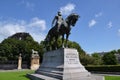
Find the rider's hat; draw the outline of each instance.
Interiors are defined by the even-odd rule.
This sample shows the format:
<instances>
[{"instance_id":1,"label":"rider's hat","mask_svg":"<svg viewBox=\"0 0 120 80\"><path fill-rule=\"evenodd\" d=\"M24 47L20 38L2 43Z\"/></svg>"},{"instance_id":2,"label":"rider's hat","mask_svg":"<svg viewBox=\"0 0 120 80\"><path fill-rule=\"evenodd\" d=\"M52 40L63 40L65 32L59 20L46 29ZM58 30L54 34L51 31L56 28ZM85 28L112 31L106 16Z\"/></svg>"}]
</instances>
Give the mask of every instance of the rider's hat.
<instances>
[{"instance_id":1,"label":"rider's hat","mask_svg":"<svg viewBox=\"0 0 120 80\"><path fill-rule=\"evenodd\" d=\"M62 15L60 11L58 11L58 15L62 16L60 15Z\"/></svg>"}]
</instances>

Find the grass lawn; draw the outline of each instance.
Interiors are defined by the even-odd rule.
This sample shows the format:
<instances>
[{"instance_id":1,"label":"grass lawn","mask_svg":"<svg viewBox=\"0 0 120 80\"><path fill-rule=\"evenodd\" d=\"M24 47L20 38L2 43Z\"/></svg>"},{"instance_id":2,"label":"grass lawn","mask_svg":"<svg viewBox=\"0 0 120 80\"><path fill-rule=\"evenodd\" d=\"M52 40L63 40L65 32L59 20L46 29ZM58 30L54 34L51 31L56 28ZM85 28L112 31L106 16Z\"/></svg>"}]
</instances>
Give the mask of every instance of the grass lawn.
<instances>
[{"instance_id":1,"label":"grass lawn","mask_svg":"<svg viewBox=\"0 0 120 80\"><path fill-rule=\"evenodd\" d=\"M29 73L33 73L35 71L29 70L23 70L25 71L21 70L23 71L9 71L5 72L7 71L3 72L0 72L0 80L31 80L25 76L27 75L25 74Z\"/></svg>"},{"instance_id":2,"label":"grass lawn","mask_svg":"<svg viewBox=\"0 0 120 80\"><path fill-rule=\"evenodd\" d=\"M120 76L105 76L105 80L120 80Z\"/></svg>"},{"instance_id":3,"label":"grass lawn","mask_svg":"<svg viewBox=\"0 0 120 80\"><path fill-rule=\"evenodd\" d=\"M5 72L7 71L3 72L0 72L0 80L31 80L25 76L27 75L25 74L30 73L34 73L34 71L30 70L23 70L21 71L9 71ZM105 76L105 80L120 80L120 76Z\"/></svg>"}]
</instances>

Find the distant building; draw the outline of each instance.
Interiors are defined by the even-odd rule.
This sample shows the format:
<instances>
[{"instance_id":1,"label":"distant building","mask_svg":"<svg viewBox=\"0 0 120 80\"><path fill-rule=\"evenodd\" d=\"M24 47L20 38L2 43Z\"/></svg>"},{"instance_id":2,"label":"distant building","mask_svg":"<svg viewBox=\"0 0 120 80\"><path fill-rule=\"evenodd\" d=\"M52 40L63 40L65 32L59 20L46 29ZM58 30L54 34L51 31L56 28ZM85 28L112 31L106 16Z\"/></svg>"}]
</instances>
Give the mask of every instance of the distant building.
<instances>
[{"instance_id":1,"label":"distant building","mask_svg":"<svg viewBox=\"0 0 120 80\"><path fill-rule=\"evenodd\" d=\"M29 36L32 40L33 39L31 35L28 33L24 32L21 32L14 34L11 36L7 38L12 38L20 40L26 40Z\"/></svg>"},{"instance_id":2,"label":"distant building","mask_svg":"<svg viewBox=\"0 0 120 80\"><path fill-rule=\"evenodd\" d=\"M102 56L107 53L109 52L100 52L98 53L101 57Z\"/></svg>"},{"instance_id":3,"label":"distant building","mask_svg":"<svg viewBox=\"0 0 120 80\"><path fill-rule=\"evenodd\" d=\"M116 57L118 61L119 64L120 62L120 54L115 54Z\"/></svg>"}]
</instances>

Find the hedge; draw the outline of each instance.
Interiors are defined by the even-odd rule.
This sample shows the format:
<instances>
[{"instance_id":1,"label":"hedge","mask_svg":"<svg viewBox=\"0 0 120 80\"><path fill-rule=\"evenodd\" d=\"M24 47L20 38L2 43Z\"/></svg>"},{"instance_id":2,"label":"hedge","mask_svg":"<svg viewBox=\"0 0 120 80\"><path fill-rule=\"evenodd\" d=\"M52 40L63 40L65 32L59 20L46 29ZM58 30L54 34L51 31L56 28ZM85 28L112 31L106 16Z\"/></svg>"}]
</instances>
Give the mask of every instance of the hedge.
<instances>
[{"instance_id":1,"label":"hedge","mask_svg":"<svg viewBox=\"0 0 120 80\"><path fill-rule=\"evenodd\" d=\"M85 67L88 71L93 72L91 71L98 72L120 72L120 65L101 65L97 66L95 65L93 66L87 66Z\"/></svg>"}]
</instances>

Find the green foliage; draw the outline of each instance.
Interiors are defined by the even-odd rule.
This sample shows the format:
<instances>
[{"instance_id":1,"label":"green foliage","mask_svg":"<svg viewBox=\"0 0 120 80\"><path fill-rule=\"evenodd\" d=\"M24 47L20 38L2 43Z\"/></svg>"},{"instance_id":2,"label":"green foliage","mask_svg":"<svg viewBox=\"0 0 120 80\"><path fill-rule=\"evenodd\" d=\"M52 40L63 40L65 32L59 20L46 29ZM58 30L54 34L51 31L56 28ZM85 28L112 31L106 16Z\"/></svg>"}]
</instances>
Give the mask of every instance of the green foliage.
<instances>
[{"instance_id":1,"label":"green foliage","mask_svg":"<svg viewBox=\"0 0 120 80\"><path fill-rule=\"evenodd\" d=\"M80 54L86 54L84 50L82 49L78 43L73 41L72 43L72 41L68 41L68 48L73 48L77 49ZM60 37L57 42L57 44L58 45L52 46L54 45L54 41L51 41L51 46L49 46L50 48L54 50L55 48L53 47L57 46L58 49L62 47L62 41ZM44 46L44 48L47 48L46 44L45 46L45 41L41 41L40 45ZM49 49L46 49L46 51L49 51ZM64 40L64 44L65 42L67 40Z\"/></svg>"},{"instance_id":2,"label":"green foliage","mask_svg":"<svg viewBox=\"0 0 120 80\"><path fill-rule=\"evenodd\" d=\"M118 52L115 50L113 50L108 53L116 54Z\"/></svg>"},{"instance_id":3,"label":"green foliage","mask_svg":"<svg viewBox=\"0 0 120 80\"><path fill-rule=\"evenodd\" d=\"M97 53L93 53L92 56L93 57L98 59L101 58L99 54Z\"/></svg>"},{"instance_id":4,"label":"green foliage","mask_svg":"<svg viewBox=\"0 0 120 80\"><path fill-rule=\"evenodd\" d=\"M120 49L119 49L117 51L120 55Z\"/></svg>"},{"instance_id":5,"label":"green foliage","mask_svg":"<svg viewBox=\"0 0 120 80\"><path fill-rule=\"evenodd\" d=\"M0 60L4 61L9 60L17 60L18 58L18 56L21 52L23 60L27 60L28 62L28 58L29 59L32 52L30 51L33 49L38 51L40 55L41 50L42 52L41 47L38 42L35 42L32 38L28 36L26 39L22 40L17 39L13 38L9 38L4 40L0 45Z\"/></svg>"},{"instance_id":6,"label":"green foliage","mask_svg":"<svg viewBox=\"0 0 120 80\"><path fill-rule=\"evenodd\" d=\"M101 53L93 53L92 56L95 60L95 63L93 64L98 65L103 65L104 64L109 65L114 64L114 65L118 64L119 61L118 60L115 55L116 54L120 54L120 49L116 50L113 50L108 52L103 55L104 56L98 55Z\"/></svg>"},{"instance_id":7,"label":"green foliage","mask_svg":"<svg viewBox=\"0 0 120 80\"><path fill-rule=\"evenodd\" d=\"M102 61L102 57L97 53L93 53L92 56L94 59L94 63L92 64L96 65L99 65L103 63Z\"/></svg>"},{"instance_id":8,"label":"green foliage","mask_svg":"<svg viewBox=\"0 0 120 80\"><path fill-rule=\"evenodd\" d=\"M94 58L87 54L83 54L85 55L78 55L80 56L80 60L83 65L89 65L94 63Z\"/></svg>"},{"instance_id":9,"label":"green foliage","mask_svg":"<svg viewBox=\"0 0 120 80\"><path fill-rule=\"evenodd\" d=\"M104 54L103 58L102 59L104 64L109 65L116 65L118 62L115 55L111 52L112 53L108 53Z\"/></svg>"},{"instance_id":10,"label":"green foliage","mask_svg":"<svg viewBox=\"0 0 120 80\"><path fill-rule=\"evenodd\" d=\"M86 53L85 52L80 46L77 42L68 41L68 46L69 48L73 48L77 49L80 55L85 55Z\"/></svg>"},{"instance_id":11,"label":"green foliage","mask_svg":"<svg viewBox=\"0 0 120 80\"><path fill-rule=\"evenodd\" d=\"M92 65L90 66L91 65L85 67L88 71L101 72L120 72L120 65L101 65L95 66L97 65Z\"/></svg>"}]
</instances>

